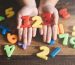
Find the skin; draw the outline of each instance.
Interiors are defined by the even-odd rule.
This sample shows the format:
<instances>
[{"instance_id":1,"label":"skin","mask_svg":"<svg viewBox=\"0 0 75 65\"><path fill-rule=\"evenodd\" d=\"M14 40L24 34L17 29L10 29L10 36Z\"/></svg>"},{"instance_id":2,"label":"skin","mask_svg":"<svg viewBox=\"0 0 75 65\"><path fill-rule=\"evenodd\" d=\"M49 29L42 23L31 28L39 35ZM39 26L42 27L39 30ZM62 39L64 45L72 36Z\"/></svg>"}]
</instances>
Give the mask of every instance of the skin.
<instances>
[{"instance_id":1,"label":"skin","mask_svg":"<svg viewBox=\"0 0 75 65\"><path fill-rule=\"evenodd\" d=\"M32 37L35 37L36 35L37 28L31 28L33 27L27 28L20 28L21 24L22 24L22 20L21 17L24 16L32 16L30 17L35 16L39 15L38 14L38 10L39 10L39 14L40 16L43 12L44 14L43 9L44 8L46 8L48 12L52 13L54 16L54 25L50 26L52 25L46 26L48 25L43 25L43 27L44 28L40 29L40 34L43 35L43 41L49 43L51 39L51 35L53 34L53 39L56 40L57 38L57 30L58 20L59 18L57 8L56 10L55 6L58 0L52 1L54 0L41 0L40 3L39 9L37 10L35 2L35 0L23 0L24 6L18 13L18 23L17 30L18 28L19 41L21 41L23 37L23 43L25 44L24 49L26 49L28 45L29 46L31 43ZM47 2L51 2L49 3L48 4L51 4L46 6L44 5L47 4ZM32 5L32 3L33 3L33 4ZM43 7L44 6L46 7Z\"/></svg>"},{"instance_id":2,"label":"skin","mask_svg":"<svg viewBox=\"0 0 75 65\"><path fill-rule=\"evenodd\" d=\"M43 14L41 13L46 13L44 12L46 11L47 12L51 13L51 15L52 13L54 17L54 21L55 22L51 21L55 24L51 25L43 25L43 28L40 29L40 34L43 35L43 41L47 43L50 43L52 37L55 41L57 38L57 32L58 20L59 18L58 11L55 7L55 6L58 1L59 0L41 0L40 2L39 11L39 15ZM44 11L42 10L45 9Z\"/></svg>"},{"instance_id":3,"label":"skin","mask_svg":"<svg viewBox=\"0 0 75 65\"><path fill-rule=\"evenodd\" d=\"M29 46L31 43L32 37L35 37L36 35L36 33L37 29L35 28L29 27L31 28L20 28L21 24L22 24L22 20L21 17L24 16L32 16L30 17L35 16L39 15L38 14L38 11L36 7L35 0L23 0L24 6L18 13L18 23L17 30L18 28L19 41L21 41L23 37L23 42L25 45L24 44L24 49L26 49L28 45Z\"/></svg>"}]
</instances>

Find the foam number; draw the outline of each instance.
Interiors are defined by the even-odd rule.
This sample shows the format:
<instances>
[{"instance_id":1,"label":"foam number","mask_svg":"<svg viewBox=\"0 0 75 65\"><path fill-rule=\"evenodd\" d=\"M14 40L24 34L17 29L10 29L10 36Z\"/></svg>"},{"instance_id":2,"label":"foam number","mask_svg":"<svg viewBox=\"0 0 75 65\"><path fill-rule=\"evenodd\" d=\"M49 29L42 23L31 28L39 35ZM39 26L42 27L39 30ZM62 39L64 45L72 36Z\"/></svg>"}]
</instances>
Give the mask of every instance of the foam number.
<instances>
[{"instance_id":1,"label":"foam number","mask_svg":"<svg viewBox=\"0 0 75 65\"><path fill-rule=\"evenodd\" d=\"M59 38L62 38L60 39L64 38L63 43L63 45L68 45L68 42L69 34L65 33L67 34L59 34Z\"/></svg>"},{"instance_id":2,"label":"foam number","mask_svg":"<svg viewBox=\"0 0 75 65\"><path fill-rule=\"evenodd\" d=\"M15 46L14 45L10 46L9 45L5 45L4 47L4 51L5 50L8 57L11 57L12 54L15 49Z\"/></svg>"},{"instance_id":3,"label":"foam number","mask_svg":"<svg viewBox=\"0 0 75 65\"><path fill-rule=\"evenodd\" d=\"M64 28L63 24L58 24L58 30L59 28L58 32L59 30L58 34L64 34Z\"/></svg>"},{"instance_id":4,"label":"foam number","mask_svg":"<svg viewBox=\"0 0 75 65\"><path fill-rule=\"evenodd\" d=\"M58 47L56 48L51 52L50 56L53 58L62 50L60 49L62 48Z\"/></svg>"},{"instance_id":5,"label":"foam number","mask_svg":"<svg viewBox=\"0 0 75 65\"><path fill-rule=\"evenodd\" d=\"M0 16L0 21L3 21L5 18L6 17Z\"/></svg>"},{"instance_id":6,"label":"foam number","mask_svg":"<svg viewBox=\"0 0 75 65\"><path fill-rule=\"evenodd\" d=\"M46 13L48 12L44 13L43 12L42 16L44 23L42 24L47 25L52 24L53 18L53 17L51 13Z\"/></svg>"},{"instance_id":7,"label":"foam number","mask_svg":"<svg viewBox=\"0 0 75 65\"><path fill-rule=\"evenodd\" d=\"M39 49L43 51L39 53L37 53L37 57L41 58L45 60L48 60L47 54L48 55L50 51L48 47L44 46L41 46L43 47L39 47L41 48Z\"/></svg>"},{"instance_id":8,"label":"foam number","mask_svg":"<svg viewBox=\"0 0 75 65\"><path fill-rule=\"evenodd\" d=\"M22 16L21 18L23 22L23 25L22 23L21 28L30 27L31 26L30 21L30 17L28 16Z\"/></svg>"},{"instance_id":9,"label":"foam number","mask_svg":"<svg viewBox=\"0 0 75 65\"><path fill-rule=\"evenodd\" d=\"M42 28L42 22L43 22L41 17L39 16L35 16L32 18L33 22L32 27L41 28Z\"/></svg>"},{"instance_id":10,"label":"foam number","mask_svg":"<svg viewBox=\"0 0 75 65\"><path fill-rule=\"evenodd\" d=\"M10 29L1 25L0 26L0 27L2 35L6 35L8 31L9 33L10 31Z\"/></svg>"},{"instance_id":11,"label":"foam number","mask_svg":"<svg viewBox=\"0 0 75 65\"><path fill-rule=\"evenodd\" d=\"M73 47L74 49L75 47L75 37L73 37L70 39L70 43Z\"/></svg>"},{"instance_id":12,"label":"foam number","mask_svg":"<svg viewBox=\"0 0 75 65\"><path fill-rule=\"evenodd\" d=\"M10 43L15 44L17 41L18 40L17 35L9 33L7 33L7 39Z\"/></svg>"},{"instance_id":13,"label":"foam number","mask_svg":"<svg viewBox=\"0 0 75 65\"><path fill-rule=\"evenodd\" d=\"M72 36L75 36L75 26L73 26L73 29Z\"/></svg>"},{"instance_id":14,"label":"foam number","mask_svg":"<svg viewBox=\"0 0 75 65\"><path fill-rule=\"evenodd\" d=\"M5 10L5 15L6 13L7 18L9 18L13 16L14 16L15 12L14 12L12 7L9 8Z\"/></svg>"}]
</instances>

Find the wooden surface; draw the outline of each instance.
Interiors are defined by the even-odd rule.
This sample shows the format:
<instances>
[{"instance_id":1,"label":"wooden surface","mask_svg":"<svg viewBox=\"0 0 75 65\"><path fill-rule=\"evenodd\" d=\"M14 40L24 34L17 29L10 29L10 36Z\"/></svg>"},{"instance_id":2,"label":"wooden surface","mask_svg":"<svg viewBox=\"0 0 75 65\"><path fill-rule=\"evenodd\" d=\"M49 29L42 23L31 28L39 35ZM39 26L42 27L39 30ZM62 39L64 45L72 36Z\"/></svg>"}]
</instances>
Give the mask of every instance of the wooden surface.
<instances>
[{"instance_id":1,"label":"wooden surface","mask_svg":"<svg viewBox=\"0 0 75 65\"><path fill-rule=\"evenodd\" d=\"M39 47L44 45L49 47L51 49L55 47L61 47L62 49L60 53L58 54L61 55L75 55L75 49L72 49L71 46L64 46L62 45L62 41L59 43L58 39L55 44L56 45L51 46L46 43L43 43L42 40L40 41L39 35L38 38L35 38L39 40L33 40L31 46L30 46L25 50L22 49L17 46L16 47L15 52L14 50L14 55L28 55L37 54L35 53L39 52ZM61 18L60 17L59 23L62 23L64 25L65 33L67 33L68 32L71 36L72 29L71 29L73 25L74 27L75 23L75 15L72 15L71 18L70 18L66 20L65 20ZM0 35L0 46L4 46L2 45L7 44ZM0 48L1 48L0 51L0 55L4 54L3 53L3 51L1 47Z\"/></svg>"}]
</instances>

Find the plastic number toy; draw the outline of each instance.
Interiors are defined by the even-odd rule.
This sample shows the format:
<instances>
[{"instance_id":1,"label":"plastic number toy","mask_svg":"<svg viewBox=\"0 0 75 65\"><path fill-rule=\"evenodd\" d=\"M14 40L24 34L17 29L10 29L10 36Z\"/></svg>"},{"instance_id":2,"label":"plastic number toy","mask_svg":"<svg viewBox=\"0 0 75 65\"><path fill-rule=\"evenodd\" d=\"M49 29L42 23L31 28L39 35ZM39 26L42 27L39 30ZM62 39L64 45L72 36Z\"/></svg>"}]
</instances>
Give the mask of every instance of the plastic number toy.
<instances>
[{"instance_id":1,"label":"plastic number toy","mask_svg":"<svg viewBox=\"0 0 75 65\"><path fill-rule=\"evenodd\" d=\"M14 16L15 12L14 12L12 7L9 8L5 10L5 15L6 13L7 18L12 18L10 17Z\"/></svg>"},{"instance_id":2,"label":"plastic number toy","mask_svg":"<svg viewBox=\"0 0 75 65\"><path fill-rule=\"evenodd\" d=\"M18 40L17 35L9 33L7 33L7 39L10 43L15 44L17 41Z\"/></svg>"},{"instance_id":3,"label":"plastic number toy","mask_svg":"<svg viewBox=\"0 0 75 65\"><path fill-rule=\"evenodd\" d=\"M5 50L8 57L11 57L12 54L15 49L15 46L14 45L8 46L10 45L5 45L4 47L4 51Z\"/></svg>"},{"instance_id":4,"label":"plastic number toy","mask_svg":"<svg viewBox=\"0 0 75 65\"><path fill-rule=\"evenodd\" d=\"M39 53L37 53L37 57L41 58L45 60L48 60L47 54L48 55L50 51L48 47L44 46L41 46L40 49L41 50L43 51Z\"/></svg>"}]
</instances>

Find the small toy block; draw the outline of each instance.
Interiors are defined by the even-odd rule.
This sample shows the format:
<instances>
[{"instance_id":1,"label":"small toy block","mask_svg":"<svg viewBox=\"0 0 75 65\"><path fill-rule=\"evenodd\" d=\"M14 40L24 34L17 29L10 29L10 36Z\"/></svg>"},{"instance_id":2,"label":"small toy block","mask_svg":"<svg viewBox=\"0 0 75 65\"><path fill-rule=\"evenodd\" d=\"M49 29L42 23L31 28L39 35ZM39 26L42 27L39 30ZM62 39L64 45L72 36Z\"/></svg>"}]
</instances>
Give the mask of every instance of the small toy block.
<instances>
[{"instance_id":1,"label":"small toy block","mask_svg":"<svg viewBox=\"0 0 75 65\"><path fill-rule=\"evenodd\" d=\"M15 44L16 43L18 39L17 35L9 33L7 33L7 38L8 42L12 43L10 44Z\"/></svg>"},{"instance_id":2,"label":"small toy block","mask_svg":"<svg viewBox=\"0 0 75 65\"><path fill-rule=\"evenodd\" d=\"M10 31L10 29L1 25L0 24L1 33L2 35L6 35L8 31L9 33Z\"/></svg>"},{"instance_id":3,"label":"small toy block","mask_svg":"<svg viewBox=\"0 0 75 65\"><path fill-rule=\"evenodd\" d=\"M5 18L6 17L0 16L0 21L3 21Z\"/></svg>"},{"instance_id":4,"label":"small toy block","mask_svg":"<svg viewBox=\"0 0 75 65\"><path fill-rule=\"evenodd\" d=\"M64 34L64 28L63 24L58 24L59 32L59 34Z\"/></svg>"},{"instance_id":5,"label":"small toy block","mask_svg":"<svg viewBox=\"0 0 75 65\"><path fill-rule=\"evenodd\" d=\"M43 22L41 17L39 16L34 16L32 19L33 22L32 27L35 28L42 28L42 24Z\"/></svg>"},{"instance_id":6,"label":"small toy block","mask_svg":"<svg viewBox=\"0 0 75 65\"><path fill-rule=\"evenodd\" d=\"M59 14L64 18L66 19L70 17L70 15L67 10L67 8L62 8L64 9L59 10Z\"/></svg>"},{"instance_id":7,"label":"small toy block","mask_svg":"<svg viewBox=\"0 0 75 65\"><path fill-rule=\"evenodd\" d=\"M67 8L64 8L59 10L59 14L61 15L65 12L67 12Z\"/></svg>"},{"instance_id":8,"label":"small toy block","mask_svg":"<svg viewBox=\"0 0 75 65\"><path fill-rule=\"evenodd\" d=\"M73 31L75 31L75 26L73 26Z\"/></svg>"},{"instance_id":9,"label":"small toy block","mask_svg":"<svg viewBox=\"0 0 75 65\"><path fill-rule=\"evenodd\" d=\"M59 47L55 48L51 53L50 55L52 58L56 58L54 57L62 50L60 49L62 48Z\"/></svg>"},{"instance_id":10,"label":"small toy block","mask_svg":"<svg viewBox=\"0 0 75 65\"><path fill-rule=\"evenodd\" d=\"M21 28L30 27L31 27L30 18L30 16L22 16L21 18L23 21L23 25L22 23Z\"/></svg>"},{"instance_id":11,"label":"small toy block","mask_svg":"<svg viewBox=\"0 0 75 65\"><path fill-rule=\"evenodd\" d=\"M47 54L48 55L50 51L48 47L44 46L42 46L41 45L40 50L42 50L42 52L36 54L36 56L42 59L47 60L48 60Z\"/></svg>"},{"instance_id":12,"label":"small toy block","mask_svg":"<svg viewBox=\"0 0 75 65\"><path fill-rule=\"evenodd\" d=\"M6 13L7 18L10 18L15 15L15 12L14 12L12 7L9 8L5 10L5 15Z\"/></svg>"},{"instance_id":13,"label":"small toy block","mask_svg":"<svg viewBox=\"0 0 75 65\"><path fill-rule=\"evenodd\" d=\"M55 44L55 40L51 39L50 44L50 45L54 45Z\"/></svg>"},{"instance_id":14,"label":"small toy block","mask_svg":"<svg viewBox=\"0 0 75 65\"><path fill-rule=\"evenodd\" d=\"M61 16L65 19L71 18L70 17L71 15L69 13L65 13Z\"/></svg>"},{"instance_id":15,"label":"small toy block","mask_svg":"<svg viewBox=\"0 0 75 65\"><path fill-rule=\"evenodd\" d=\"M5 50L8 57L11 57L15 49L15 45L10 45L12 46L6 45L4 46L4 50Z\"/></svg>"},{"instance_id":16,"label":"small toy block","mask_svg":"<svg viewBox=\"0 0 75 65\"><path fill-rule=\"evenodd\" d=\"M5 35L9 32L11 31L7 28L4 28L2 31L2 35Z\"/></svg>"},{"instance_id":17,"label":"small toy block","mask_svg":"<svg viewBox=\"0 0 75 65\"><path fill-rule=\"evenodd\" d=\"M52 14L51 13L45 12L46 13L42 14L42 18L44 22L43 24L46 25L48 25L52 23L53 17L52 19Z\"/></svg>"},{"instance_id":18,"label":"small toy block","mask_svg":"<svg viewBox=\"0 0 75 65\"><path fill-rule=\"evenodd\" d=\"M75 37L72 37L70 40L70 44L75 45Z\"/></svg>"},{"instance_id":19,"label":"small toy block","mask_svg":"<svg viewBox=\"0 0 75 65\"><path fill-rule=\"evenodd\" d=\"M75 30L73 33L72 31L72 36L75 36Z\"/></svg>"},{"instance_id":20,"label":"small toy block","mask_svg":"<svg viewBox=\"0 0 75 65\"><path fill-rule=\"evenodd\" d=\"M63 39L63 45L66 45L64 46L68 45L68 42L69 34L67 33L63 34L59 34L59 38L62 39L63 37L64 41Z\"/></svg>"}]
</instances>

